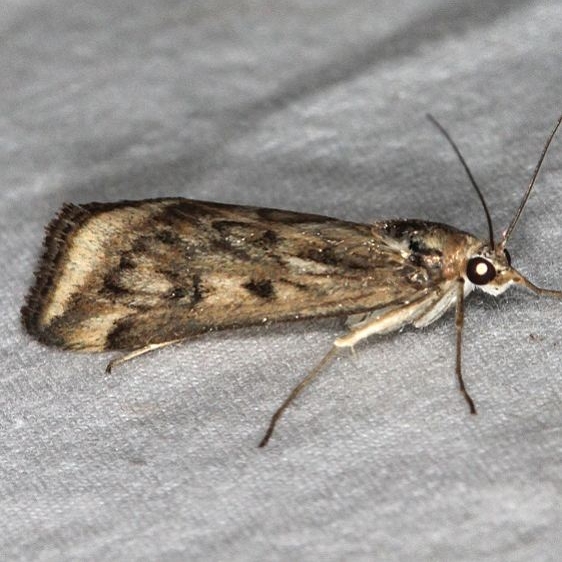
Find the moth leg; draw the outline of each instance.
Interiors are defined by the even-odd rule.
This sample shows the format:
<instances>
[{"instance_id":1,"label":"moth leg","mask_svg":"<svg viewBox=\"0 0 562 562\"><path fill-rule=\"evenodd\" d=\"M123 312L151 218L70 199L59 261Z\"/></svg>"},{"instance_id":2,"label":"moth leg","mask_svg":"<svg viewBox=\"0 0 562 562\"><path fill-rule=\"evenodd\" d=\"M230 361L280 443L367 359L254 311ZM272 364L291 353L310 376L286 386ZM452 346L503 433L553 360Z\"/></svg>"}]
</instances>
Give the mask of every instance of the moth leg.
<instances>
[{"instance_id":1,"label":"moth leg","mask_svg":"<svg viewBox=\"0 0 562 562\"><path fill-rule=\"evenodd\" d=\"M111 373L113 368L135 358L145 354L167 346L173 344L180 342L183 339L177 339L169 341L158 343L149 344L144 347L134 350L128 353L122 355L110 361L107 365L105 371L107 373Z\"/></svg>"},{"instance_id":2,"label":"moth leg","mask_svg":"<svg viewBox=\"0 0 562 562\"><path fill-rule=\"evenodd\" d=\"M462 333L464 317L464 279L460 278L457 283L456 312L455 316L456 338L456 366L455 371L458 381L460 391L468 404L470 413L475 414L477 413L474 402L465 387L462 375L462 362L461 358L462 348Z\"/></svg>"},{"instance_id":3,"label":"moth leg","mask_svg":"<svg viewBox=\"0 0 562 562\"><path fill-rule=\"evenodd\" d=\"M291 392L282 404L273 415L267 430L258 447L266 446L281 415L293 401L312 381L335 356L339 348L344 347L352 348L359 341L375 333L386 333L395 330L420 316L429 305L433 304L434 299L420 298L406 305L389 310L369 322L361 323L358 327L347 334L335 340L334 345L322 359Z\"/></svg>"},{"instance_id":4,"label":"moth leg","mask_svg":"<svg viewBox=\"0 0 562 562\"><path fill-rule=\"evenodd\" d=\"M379 334L386 334L394 331L406 325L414 322L424 314L424 313L440 299L434 295L430 295L415 300L407 304L393 308L379 315L372 319L365 321L359 323L346 334L336 339L334 343L335 347L346 347L353 348L360 341L372 335Z\"/></svg>"},{"instance_id":5,"label":"moth leg","mask_svg":"<svg viewBox=\"0 0 562 562\"><path fill-rule=\"evenodd\" d=\"M338 350L337 346L333 345L328 352L322 359L294 388L282 404L273 415L271 419L267 430L263 438L259 444L259 447L265 447L267 444L272 434L279 419L290 404L312 381L333 358L336 354Z\"/></svg>"}]
</instances>

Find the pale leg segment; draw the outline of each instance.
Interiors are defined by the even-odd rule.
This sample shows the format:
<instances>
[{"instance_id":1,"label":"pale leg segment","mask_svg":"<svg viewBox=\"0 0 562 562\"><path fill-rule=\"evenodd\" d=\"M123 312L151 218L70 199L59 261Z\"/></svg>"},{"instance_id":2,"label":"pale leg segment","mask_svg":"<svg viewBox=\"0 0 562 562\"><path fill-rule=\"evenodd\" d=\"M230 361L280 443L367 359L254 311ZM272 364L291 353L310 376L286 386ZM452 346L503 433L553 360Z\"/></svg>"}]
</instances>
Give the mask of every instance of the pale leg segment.
<instances>
[{"instance_id":1,"label":"pale leg segment","mask_svg":"<svg viewBox=\"0 0 562 562\"><path fill-rule=\"evenodd\" d=\"M358 327L347 334L335 340L334 344L322 359L294 388L278 409L274 413L271 419L267 430L258 447L266 446L272 435L276 425L285 410L331 361L336 355L339 348L346 347L352 348L359 341L371 335L387 333L395 330L414 320L426 311L428 306L433 305L435 300L425 297L426 303L423 298L380 315L370 322L363 323Z\"/></svg>"},{"instance_id":2,"label":"pale leg segment","mask_svg":"<svg viewBox=\"0 0 562 562\"><path fill-rule=\"evenodd\" d=\"M137 357L164 347L183 341L182 339L173 340L159 343L149 344L146 346L120 356L110 361L107 365L105 371L107 373L111 373L112 369L117 366Z\"/></svg>"},{"instance_id":3,"label":"pale leg segment","mask_svg":"<svg viewBox=\"0 0 562 562\"><path fill-rule=\"evenodd\" d=\"M432 295L418 299L382 314L371 321L361 323L347 334L335 340L334 345L337 347L352 347L360 341L374 334L385 334L396 330L408 324L413 322L424 314L440 300L440 297Z\"/></svg>"}]
</instances>

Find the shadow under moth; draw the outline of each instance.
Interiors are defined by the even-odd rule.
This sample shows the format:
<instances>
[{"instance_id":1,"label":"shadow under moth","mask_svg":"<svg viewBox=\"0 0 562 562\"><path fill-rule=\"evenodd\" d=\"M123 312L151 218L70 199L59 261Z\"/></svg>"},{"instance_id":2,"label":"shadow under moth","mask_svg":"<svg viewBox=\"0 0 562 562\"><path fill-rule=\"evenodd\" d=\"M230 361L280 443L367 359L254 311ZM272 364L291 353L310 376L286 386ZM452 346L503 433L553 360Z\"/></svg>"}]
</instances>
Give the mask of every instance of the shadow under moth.
<instances>
[{"instance_id":1,"label":"shadow under moth","mask_svg":"<svg viewBox=\"0 0 562 562\"><path fill-rule=\"evenodd\" d=\"M542 152L531 181L512 220L498 243L494 241L492 222L482 194L456 144L442 126L429 116L455 151L484 207L490 235L486 241L442 223L400 219L361 224L313 214L174 198L109 203L65 204L47 229L43 255L21 314L26 330L43 343L83 352L118 350L128 352L110 363L107 369L139 355L208 331L282 321L334 316L347 316L348 332L338 338L317 366L297 385L275 413L259 446L266 445L282 412L342 348L350 348L370 335L391 333L407 325L424 328L454 306L456 310L456 377L471 414L477 413L474 403L464 385L461 369L461 344L464 299L475 287L496 296L515 283L537 294L562 299L562 291L538 288L515 269L505 247L532 190L549 146L562 120L561 115Z\"/></svg>"}]
</instances>

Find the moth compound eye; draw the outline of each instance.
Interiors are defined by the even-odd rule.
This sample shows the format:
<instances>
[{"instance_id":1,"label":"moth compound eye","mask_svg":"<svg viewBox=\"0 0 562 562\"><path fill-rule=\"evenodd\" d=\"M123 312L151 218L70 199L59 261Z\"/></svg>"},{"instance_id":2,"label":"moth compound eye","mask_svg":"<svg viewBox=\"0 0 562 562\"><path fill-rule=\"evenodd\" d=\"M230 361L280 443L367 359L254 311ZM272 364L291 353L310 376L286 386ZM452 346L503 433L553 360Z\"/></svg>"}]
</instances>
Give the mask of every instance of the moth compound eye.
<instances>
[{"instance_id":1,"label":"moth compound eye","mask_svg":"<svg viewBox=\"0 0 562 562\"><path fill-rule=\"evenodd\" d=\"M468 260L466 273L469 280L476 285L483 285L488 283L496 277L496 270L492 263L484 258L480 257L476 257Z\"/></svg>"},{"instance_id":2,"label":"moth compound eye","mask_svg":"<svg viewBox=\"0 0 562 562\"><path fill-rule=\"evenodd\" d=\"M504 249L504 254L506 258L508 265L511 266L511 256L507 249Z\"/></svg>"}]
</instances>

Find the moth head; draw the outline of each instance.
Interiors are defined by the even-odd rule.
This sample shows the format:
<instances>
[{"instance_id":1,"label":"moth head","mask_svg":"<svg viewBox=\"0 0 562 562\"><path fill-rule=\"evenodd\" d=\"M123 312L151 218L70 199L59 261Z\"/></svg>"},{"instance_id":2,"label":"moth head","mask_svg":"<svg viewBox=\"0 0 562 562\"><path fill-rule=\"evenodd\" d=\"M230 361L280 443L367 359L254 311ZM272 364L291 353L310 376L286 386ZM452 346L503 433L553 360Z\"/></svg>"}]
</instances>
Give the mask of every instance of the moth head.
<instances>
[{"instance_id":1,"label":"moth head","mask_svg":"<svg viewBox=\"0 0 562 562\"><path fill-rule=\"evenodd\" d=\"M539 295L562 299L562 291L545 289L536 286L511 266L511 259L505 247L525 207L534 186L546 154L555 135L562 123L562 114L558 119L554 128L548 138L539 158L530 182L522 198L518 208L508 227L504 232L499 242L495 243L491 216L485 201L484 197L459 149L446 130L432 116L428 115L429 120L439 129L454 150L466 172L469 179L481 202L487 221L489 237L489 244L484 244L471 255L467 256L466 267L464 275L471 283L486 292L495 295L501 294L512 284L523 286Z\"/></svg>"},{"instance_id":2,"label":"moth head","mask_svg":"<svg viewBox=\"0 0 562 562\"><path fill-rule=\"evenodd\" d=\"M485 292L494 295L498 295L502 293L512 284L518 282L517 278L522 277L511 266L511 257L507 250L501 249L491 249L485 246L476 253L470 256L466 262L465 275L468 281Z\"/></svg>"},{"instance_id":3,"label":"moth head","mask_svg":"<svg viewBox=\"0 0 562 562\"><path fill-rule=\"evenodd\" d=\"M541 288L535 285L512 266L509 252L501 244L492 249L487 246L481 247L479 251L470 256L466 261L465 276L468 281L485 292L496 296L501 294L511 285L515 284L526 288L539 295L547 296L562 299L562 291Z\"/></svg>"}]
</instances>

